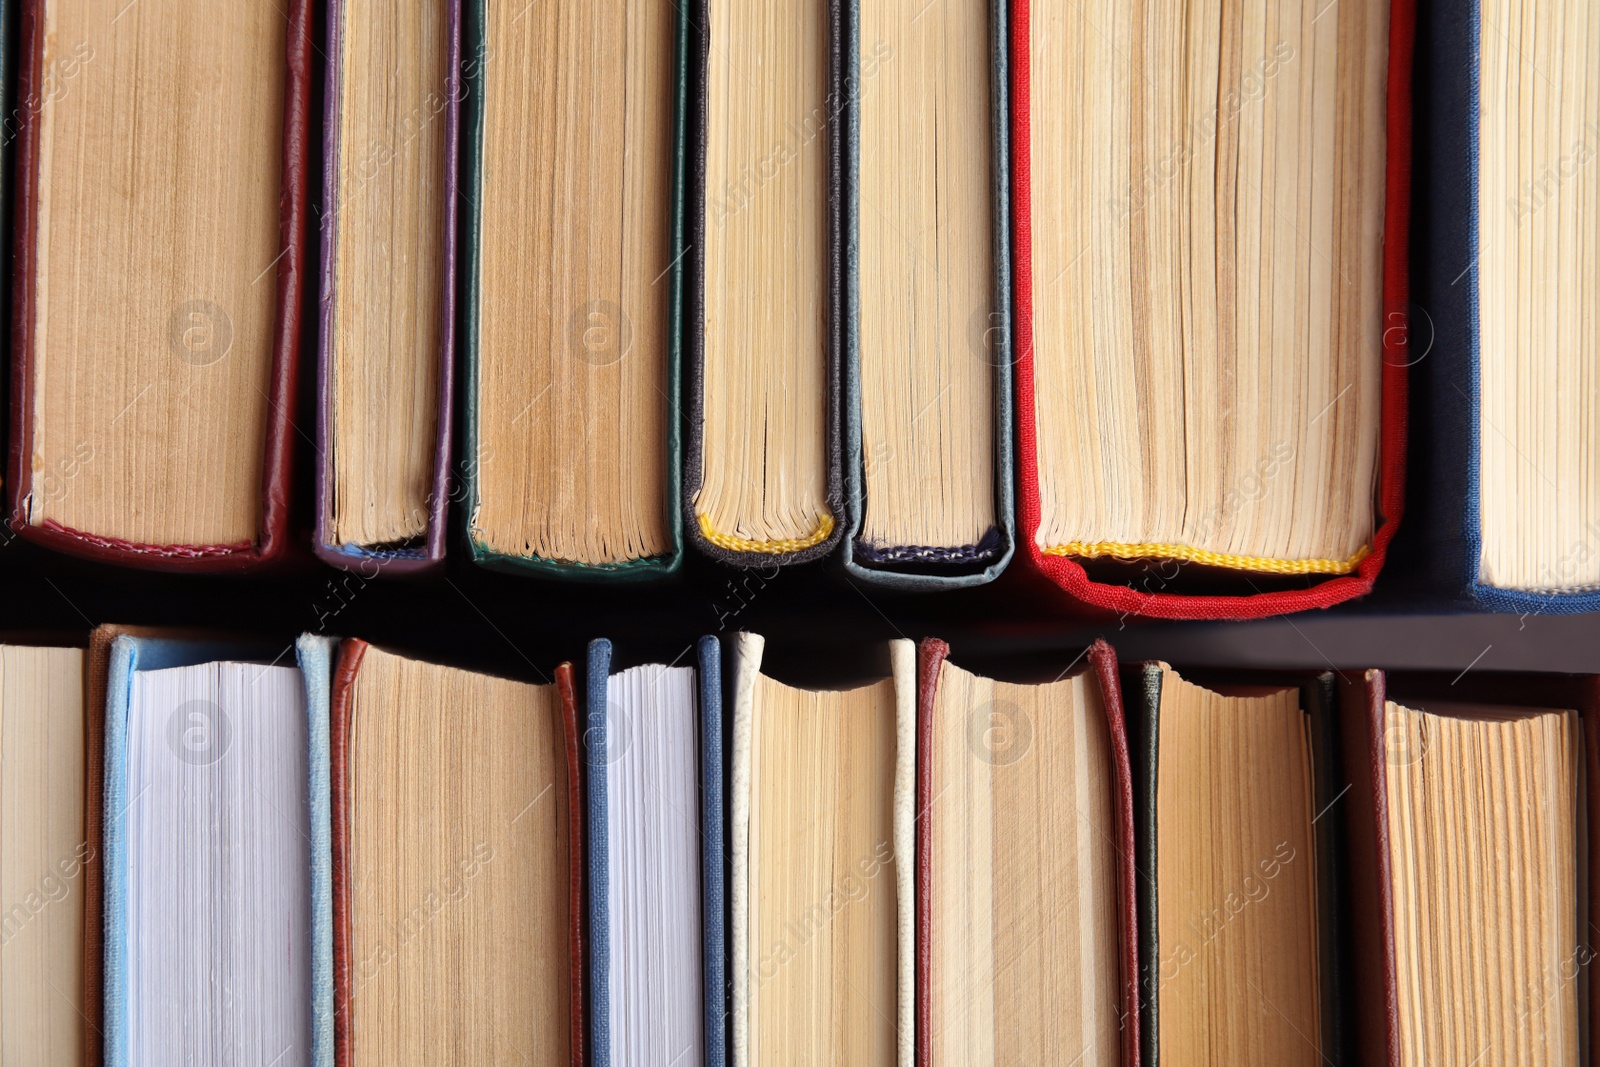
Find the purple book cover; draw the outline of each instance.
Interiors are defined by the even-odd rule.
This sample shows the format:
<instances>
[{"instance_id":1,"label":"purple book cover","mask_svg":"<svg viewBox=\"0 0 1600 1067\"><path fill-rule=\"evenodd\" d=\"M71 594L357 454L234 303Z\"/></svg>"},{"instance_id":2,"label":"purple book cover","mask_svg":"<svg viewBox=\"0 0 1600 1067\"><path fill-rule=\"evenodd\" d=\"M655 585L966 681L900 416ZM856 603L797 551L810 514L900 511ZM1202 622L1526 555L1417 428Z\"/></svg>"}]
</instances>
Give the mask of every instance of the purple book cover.
<instances>
[{"instance_id":1,"label":"purple book cover","mask_svg":"<svg viewBox=\"0 0 1600 1067\"><path fill-rule=\"evenodd\" d=\"M464 90L461 62L461 0L445 0L447 27L447 76L443 93L445 132L443 242L438 409L431 488L427 499L428 526L422 546L396 549L332 543L333 456L332 451L332 352L338 192L344 0L329 0L327 7L328 49L325 86L324 169L318 358L316 518L315 549L319 558L336 566L397 574L429 570L438 566L444 558L450 488L454 358L457 171L460 103Z\"/></svg>"}]
</instances>

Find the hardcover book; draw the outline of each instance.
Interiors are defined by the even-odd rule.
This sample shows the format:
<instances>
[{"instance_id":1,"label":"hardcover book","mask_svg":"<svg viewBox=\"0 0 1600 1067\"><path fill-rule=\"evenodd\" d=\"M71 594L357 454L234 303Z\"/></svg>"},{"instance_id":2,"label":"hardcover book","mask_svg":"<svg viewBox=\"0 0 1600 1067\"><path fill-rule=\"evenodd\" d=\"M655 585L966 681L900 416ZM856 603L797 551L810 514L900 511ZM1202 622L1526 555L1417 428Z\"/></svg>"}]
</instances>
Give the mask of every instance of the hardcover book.
<instances>
[{"instance_id":1,"label":"hardcover book","mask_svg":"<svg viewBox=\"0 0 1600 1067\"><path fill-rule=\"evenodd\" d=\"M1142 1062L1182 1064L1210 1058L1231 1063L1315 1064L1348 1062L1343 1019L1345 937L1337 815L1330 815L1345 786L1339 767L1333 676L1214 670L1181 675L1163 663L1128 667L1123 686L1129 710L1136 802L1136 861L1144 875L1139 882Z\"/></svg>"},{"instance_id":2,"label":"hardcover book","mask_svg":"<svg viewBox=\"0 0 1600 1067\"><path fill-rule=\"evenodd\" d=\"M334 1041L339 1065L424 1065L445 1062L532 1062L581 1066L585 1059L584 830L576 694L571 664L558 666L553 683L531 684L408 659L352 639L342 643L331 694L331 782Z\"/></svg>"},{"instance_id":3,"label":"hardcover book","mask_svg":"<svg viewBox=\"0 0 1600 1067\"><path fill-rule=\"evenodd\" d=\"M714 560L740 567L784 565L825 557L840 542L846 519L842 470L841 383L844 284L843 149L845 137L844 1L781 0L755 5L736 0L696 0L689 5L690 105L685 247L683 523L691 543Z\"/></svg>"},{"instance_id":4,"label":"hardcover book","mask_svg":"<svg viewBox=\"0 0 1600 1067\"><path fill-rule=\"evenodd\" d=\"M318 556L335 565L400 572L429 568L443 559L450 487L455 299L458 117L463 88L460 48L461 0L433 0L402 12L361 0L330 0L326 10L328 61L324 80L323 185L320 316L316 546Z\"/></svg>"},{"instance_id":5,"label":"hardcover book","mask_svg":"<svg viewBox=\"0 0 1600 1067\"><path fill-rule=\"evenodd\" d=\"M719 1067L726 1063L725 876L720 645L713 636L698 641L692 665L644 665L613 672L613 646L602 638L591 643L588 656L585 742L587 766L591 1050L595 1067L645 1067L665 1061Z\"/></svg>"},{"instance_id":6,"label":"hardcover book","mask_svg":"<svg viewBox=\"0 0 1600 1067\"><path fill-rule=\"evenodd\" d=\"M294 382L300 343L312 9L308 0L243 0L220 9L199 0L151 0L131 6L111 0L29 0L22 5L19 96L24 102L16 159L10 464L11 526L28 539L79 555L165 570L238 570L275 559L288 549Z\"/></svg>"},{"instance_id":7,"label":"hardcover book","mask_svg":"<svg viewBox=\"0 0 1600 1067\"><path fill-rule=\"evenodd\" d=\"M85 788L89 738L83 649L0 645L0 828L0 1019L5 1020L4 1056L21 1063L89 1063L90 1034L97 1031L98 1001L90 1005L84 980L92 932L85 894L99 873L97 836L90 837L86 816L94 804Z\"/></svg>"},{"instance_id":8,"label":"hardcover book","mask_svg":"<svg viewBox=\"0 0 1600 1067\"><path fill-rule=\"evenodd\" d=\"M1427 592L1447 596L1456 608L1511 613L1576 613L1600 610L1600 479L1593 458L1600 449L1600 411L1595 400L1600 348L1594 312L1594 263L1600 247L1592 206L1600 196L1600 41L1594 33L1592 6L1579 0L1461 0L1425 5L1418 73L1418 186L1429 194L1419 200L1417 274L1419 315L1413 327L1419 412L1411 532L1404 540L1409 567L1424 576Z\"/></svg>"},{"instance_id":9,"label":"hardcover book","mask_svg":"<svg viewBox=\"0 0 1600 1067\"><path fill-rule=\"evenodd\" d=\"M1135 912L1136 877L1130 766L1114 652L1102 641L1090 648L1085 669L1042 685L1001 682L967 672L947 661L948 648L942 641L924 640L918 648L915 1036L918 1067L983 1067L1015 1063L1064 1062L1132 1067L1139 1063L1141 1023Z\"/></svg>"},{"instance_id":10,"label":"hardcover book","mask_svg":"<svg viewBox=\"0 0 1600 1067\"><path fill-rule=\"evenodd\" d=\"M111 1065L177 1061L208 1055L330 1067L331 939L326 827L312 824L327 812L326 737L328 643L311 637L298 643L294 666L279 663L287 650L212 641L123 635L112 640L106 686L104 750L104 1060Z\"/></svg>"},{"instance_id":11,"label":"hardcover book","mask_svg":"<svg viewBox=\"0 0 1600 1067\"><path fill-rule=\"evenodd\" d=\"M1588 980L1600 858L1589 837L1600 818L1595 783L1600 780L1600 685L1594 676L1390 673L1374 670L1339 680L1342 760L1351 784L1344 806L1357 1063L1394 1067L1451 1062L1546 1064L1595 1063L1586 1037L1600 998L1600 985Z\"/></svg>"},{"instance_id":12,"label":"hardcover book","mask_svg":"<svg viewBox=\"0 0 1600 1067\"><path fill-rule=\"evenodd\" d=\"M204 634L176 629L102 623L90 632L84 662L85 733L86 737L84 836L91 849L84 865L83 898L84 930L83 972L82 976L83 1062L90 1065L104 1062L104 1034L101 1022L104 1013L105 875L104 869L105 717L114 642L121 637L175 640L201 640Z\"/></svg>"},{"instance_id":13,"label":"hardcover book","mask_svg":"<svg viewBox=\"0 0 1600 1067\"><path fill-rule=\"evenodd\" d=\"M1006 5L896 3L844 4L845 99L848 110L845 181L844 468L848 522L840 554L850 577L895 589L928 590L978 584L993 579L1010 559L1013 542L1013 499Z\"/></svg>"},{"instance_id":14,"label":"hardcover book","mask_svg":"<svg viewBox=\"0 0 1600 1067\"><path fill-rule=\"evenodd\" d=\"M760 672L765 641L754 634L736 634L730 640L728 672L733 717L727 802L731 854L730 895L731 1061L737 1067L779 1061L910 1067L913 1062L915 742L916 694L915 647L908 641L891 642L892 677L842 692L790 688Z\"/></svg>"},{"instance_id":15,"label":"hardcover book","mask_svg":"<svg viewBox=\"0 0 1600 1067\"><path fill-rule=\"evenodd\" d=\"M684 261L683 208L687 42L692 20L672 5L627 0L519 5L466 0L466 51L473 70L466 101L462 193L469 205L462 246L466 534L473 560L488 567L569 578L640 580L676 571L681 559L678 354Z\"/></svg>"},{"instance_id":16,"label":"hardcover book","mask_svg":"<svg viewBox=\"0 0 1600 1067\"><path fill-rule=\"evenodd\" d=\"M1084 10L1012 0L1011 9L1011 168L1017 394L1018 532L1027 566L1091 611L1179 618L1249 617L1330 605L1370 591L1402 512L1406 417L1406 338L1413 0L1336 5L1309 17L1301 0L1257 0L1219 5L1092 3Z\"/></svg>"}]
</instances>

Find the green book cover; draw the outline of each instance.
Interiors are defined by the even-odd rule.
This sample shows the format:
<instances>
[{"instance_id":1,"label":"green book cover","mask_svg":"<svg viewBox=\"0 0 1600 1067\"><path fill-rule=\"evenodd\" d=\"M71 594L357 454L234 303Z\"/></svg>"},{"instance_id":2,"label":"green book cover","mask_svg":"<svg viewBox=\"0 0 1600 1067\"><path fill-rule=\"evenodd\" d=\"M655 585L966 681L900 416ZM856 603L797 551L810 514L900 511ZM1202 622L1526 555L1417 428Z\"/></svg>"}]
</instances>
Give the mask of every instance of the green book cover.
<instances>
[{"instance_id":1,"label":"green book cover","mask_svg":"<svg viewBox=\"0 0 1600 1067\"><path fill-rule=\"evenodd\" d=\"M485 125L485 68L494 61L492 44L486 39L487 0L466 0L463 30L463 133L460 190L465 202L460 237L459 276L461 308L460 354L465 367L463 509L466 537L472 559L480 565L498 570L583 580L620 581L652 580L678 571L682 561L680 356L681 352L684 232L683 195L686 153L688 21L680 16L676 25L676 73L671 188L662 192L671 198L667 312L665 426L667 436L664 510L670 547L665 554L614 563L592 564L499 552L483 543L473 523L480 501L478 458L480 454L480 418L477 401L481 381L479 360L482 251L482 183Z\"/></svg>"}]
</instances>

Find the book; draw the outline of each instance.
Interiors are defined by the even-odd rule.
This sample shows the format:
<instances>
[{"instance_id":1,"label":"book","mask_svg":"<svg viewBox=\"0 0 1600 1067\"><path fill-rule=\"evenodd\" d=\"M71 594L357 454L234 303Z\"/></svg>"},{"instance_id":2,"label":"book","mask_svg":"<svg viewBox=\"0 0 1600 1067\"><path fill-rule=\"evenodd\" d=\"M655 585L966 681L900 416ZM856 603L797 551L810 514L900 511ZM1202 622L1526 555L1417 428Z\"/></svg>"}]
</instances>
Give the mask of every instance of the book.
<instances>
[{"instance_id":1,"label":"book","mask_svg":"<svg viewBox=\"0 0 1600 1067\"><path fill-rule=\"evenodd\" d=\"M1085 669L1044 684L1003 683L951 665L944 641L926 640L918 648L916 1061L921 1067L1038 1062L1117 1065L1137 1062L1140 1027L1134 923L1133 793L1114 652L1101 641L1089 650Z\"/></svg>"},{"instance_id":2,"label":"book","mask_svg":"<svg viewBox=\"0 0 1600 1067\"><path fill-rule=\"evenodd\" d=\"M760 673L765 640L750 633L730 637L727 674L733 704L727 812L731 840L730 905L731 1042L733 1067L775 1061L909 1066L913 1061L913 979L915 727L916 685L915 649L908 640L891 642L892 677L842 692L796 689Z\"/></svg>"},{"instance_id":3,"label":"book","mask_svg":"<svg viewBox=\"0 0 1600 1067\"><path fill-rule=\"evenodd\" d=\"M104 1062L105 937L106 933L104 846L106 768L105 757L106 713L115 640L122 637L176 640L203 640L205 634L179 629L103 623L90 631L84 659L85 771L84 841L89 845L81 884L84 939L81 1010L83 1029L82 1063L93 1064Z\"/></svg>"},{"instance_id":4,"label":"book","mask_svg":"<svg viewBox=\"0 0 1600 1067\"><path fill-rule=\"evenodd\" d=\"M1351 784L1345 809L1353 975L1352 1000L1360 1062L1395 1066L1472 1060L1539 1065L1588 1061L1583 1041L1600 995L1587 973L1600 858L1586 839L1600 812L1594 787L1600 743L1595 727L1600 695L1594 676L1495 674L1408 674L1371 670L1340 679L1341 745Z\"/></svg>"},{"instance_id":5,"label":"book","mask_svg":"<svg viewBox=\"0 0 1600 1067\"><path fill-rule=\"evenodd\" d=\"M1448 608L1513 613L1573 613L1600 610L1600 497L1590 458L1600 446L1600 431L1593 401L1597 342L1590 302L1594 258L1600 245L1586 208L1600 192L1593 157L1600 149L1600 51L1589 4L1474 0L1455 5L1424 5L1421 32L1430 43L1418 66L1418 186L1429 194L1419 199L1417 277L1419 316L1413 328L1418 396L1412 535L1404 539L1412 592L1446 599Z\"/></svg>"},{"instance_id":6,"label":"book","mask_svg":"<svg viewBox=\"0 0 1600 1067\"><path fill-rule=\"evenodd\" d=\"M822 5L794 0L752 5L724 0L697 0L690 8L690 116L685 245L683 524L695 548L718 562L744 567L794 564L830 555L842 536L845 518L841 451L842 243L842 158L845 118L841 0Z\"/></svg>"},{"instance_id":7,"label":"book","mask_svg":"<svg viewBox=\"0 0 1600 1067\"><path fill-rule=\"evenodd\" d=\"M570 663L559 666L553 682L534 684L425 663L346 639L334 675L331 716L331 775L334 1043L340 1065L484 1062L584 1063L584 838L575 687Z\"/></svg>"},{"instance_id":8,"label":"book","mask_svg":"<svg viewBox=\"0 0 1600 1067\"><path fill-rule=\"evenodd\" d=\"M845 184L844 461L848 522L839 554L851 578L896 588L935 589L978 584L993 579L1009 560L1013 543L1013 497L1005 5L933 5L908 2L844 6L847 135Z\"/></svg>"},{"instance_id":9,"label":"book","mask_svg":"<svg viewBox=\"0 0 1600 1067\"><path fill-rule=\"evenodd\" d=\"M1123 683L1129 710L1137 811L1135 823L1140 880L1141 1062L1152 1065L1212 1058L1219 1062L1294 1064L1347 1063L1342 1010L1343 937L1337 818L1325 818L1343 793L1336 740L1332 674L1281 675L1214 670L1185 677L1161 662L1130 666Z\"/></svg>"},{"instance_id":10,"label":"book","mask_svg":"<svg viewBox=\"0 0 1600 1067\"><path fill-rule=\"evenodd\" d=\"M512 6L472 0L466 6L466 47L474 70L467 99L462 192L473 206L463 230L463 357L465 364L466 530L472 558L485 566L570 578L649 579L675 570L680 560L678 350L680 327L686 54L690 21L670 5L621 0Z\"/></svg>"},{"instance_id":11,"label":"book","mask_svg":"<svg viewBox=\"0 0 1600 1067\"><path fill-rule=\"evenodd\" d=\"M1139 9L1107 2L1081 12L1016 2L1011 7L1011 149L1020 538L1029 568L1093 611L1179 618L1255 616L1328 605L1370 590L1403 507L1406 309L1412 1L1336 6L1309 17L1298 0Z\"/></svg>"},{"instance_id":12,"label":"book","mask_svg":"<svg viewBox=\"0 0 1600 1067\"><path fill-rule=\"evenodd\" d=\"M449 495L455 302L456 181L461 97L460 0L438 0L398 13L357 0L332 0L327 9L327 62L324 81L321 275L316 549L321 558L339 566L408 571L436 565L444 555Z\"/></svg>"},{"instance_id":13,"label":"book","mask_svg":"<svg viewBox=\"0 0 1600 1067\"><path fill-rule=\"evenodd\" d=\"M83 902L99 842L87 835L85 778L88 734L84 698L84 651L79 648L30 647L8 644L0 647L0 826L0 1015L5 1021L5 1057L35 1063L84 1063L88 1032L84 978L87 927Z\"/></svg>"},{"instance_id":14,"label":"book","mask_svg":"<svg viewBox=\"0 0 1600 1067\"><path fill-rule=\"evenodd\" d=\"M587 668L585 741L587 769L591 1050L595 1067L677 1062L718 1067L726 1062L726 1008L722 791L723 784L720 646L714 637L700 638L690 665L647 664L613 672L613 645L603 638L590 643Z\"/></svg>"},{"instance_id":15,"label":"book","mask_svg":"<svg viewBox=\"0 0 1600 1067\"><path fill-rule=\"evenodd\" d=\"M10 490L12 528L26 538L75 554L165 570L238 570L279 558L288 548L293 404L300 331L311 40L309 3L254 0L229 6L225 17L197 0L156 0L129 8L112 0L28 0L21 13L19 94L39 104L22 110L16 170Z\"/></svg>"},{"instance_id":16,"label":"book","mask_svg":"<svg viewBox=\"0 0 1600 1067\"><path fill-rule=\"evenodd\" d=\"M112 641L106 685L104 775L104 1057L111 1064L178 1061L204 1055L331 1065L326 974L317 964L331 959L328 867L312 856L327 834L312 818L327 811L326 761L313 749L325 740L326 698L310 688L326 681L327 644L312 638L299 642L291 664L281 662L292 650L217 641L117 635Z\"/></svg>"}]
</instances>

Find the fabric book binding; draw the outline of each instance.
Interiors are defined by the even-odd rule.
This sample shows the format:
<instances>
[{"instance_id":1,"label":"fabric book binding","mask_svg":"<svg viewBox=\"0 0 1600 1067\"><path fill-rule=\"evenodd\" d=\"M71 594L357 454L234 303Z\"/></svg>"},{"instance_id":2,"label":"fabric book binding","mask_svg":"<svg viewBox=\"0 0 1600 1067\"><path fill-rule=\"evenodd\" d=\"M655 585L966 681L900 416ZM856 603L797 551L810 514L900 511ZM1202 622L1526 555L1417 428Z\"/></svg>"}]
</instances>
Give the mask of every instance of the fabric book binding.
<instances>
[{"instance_id":1,"label":"fabric book binding","mask_svg":"<svg viewBox=\"0 0 1600 1067\"><path fill-rule=\"evenodd\" d=\"M1251 618L1332 605L1370 592L1399 524L1404 502L1407 407L1408 236L1411 188L1411 77L1416 14L1413 0L1393 0L1390 6L1384 208L1382 352L1371 356L1383 359L1377 500L1380 521L1367 550L1350 572L1302 588L1241 595L1185 594L1137 588L1095 579L1079 561L1055 546L1040 546L1041 508L1034 364L1034 277L1030 187L1030 30L1032 6L1028 0L1012 0L1010 7L1011 208L1016 380L1016 440L1018 475L1018 532L1027 569L1061 588L1076 604L1099 614L1141 615L1174 619ZM1207 564L1207 554L1175 554L1182 546L1120 546L1121 550L1145 549L1152 560L1166 556Z\"/></svg>"},{"instance_id":2,"label":"fabric book binding","mask_svg":"<svg viewBox=\"0 0 1600 1067\"><path fill-rule=\"evenodd\" d=\"M994 310L989 326L987 356L994 369L995 526L976 543L965 546L870 546L859 540L866 506L860 360L861 326L859 248L861 137L861 8L859 0L846 3L843 18L847 119L844 172L843 451L847 523L842 539L841 558L848 575L870 583L910 591L930 591L983 584L996 578L1009 562L1014 548L1013 411L1008 116L1007 4L991 3L991 91L994 198L993 224Z\"/></svg>"},{"instance_id":3,"label":"fabric book binding","mask_svg":"<svg viewBox=\"0 0 1600 1067\"><path fill-rule=\"evenodd\" d=\"M678 571L682 561L681 492L680 348L683 331L685 274L699 250L685 243L686 206L683 194L686 169L690 166L689 101L691 39L703 31L704 21L683 17L676 20L677 59L675 79L676 120L673 132L672 187L661 192L673 205L670 229L670 266L658 282L668 287L665 392L662 402L666 411L665 502L669 550L663 554L613 563L586 563L496 551L476 535L472 521L481 499L478 463L483 432L477 404L482 382L480 363L483 251L482 210L469 206L462 224L459 250L461 317L460 347L464 373L464 464L461 487L463 522L472 561L492 569L566 579L622 582L655 580ZM470 73L463 86L465 94L462 122L460 189L469 205L481 205L485 159L485 70L490 56L487 30L489 20L487 0L467 0L462 6L462 47Z\"/></svg>"},{"instance_id":4,"label":"fabric book binding","mask_svg":"<svg viewBox=\"0 0 1600 1067\"><path fill-rule=\"evenodd\" d=\"M446 3L448 76L441 95L445 148L443 232L438 235L443 251L443 289L437 296L441 303L437 417L431 485L427 500L427 534L422 545L393 548L335 543L332 535L333 449L332 331L336 313L335 274L338 252L334 222L340 200L337 186L341 148L341 101L343 44L346 7L343 0L329 0L326 13L328 57L324 82L323 143L323 237L321 251L321 294L318 325L318 367L316 505L315 551L319 558L336 566L401 573L432 569L442 561L446 548L452 450L457 206L457 171L461 96L461 0Z\"/></svg>"},{"instance_id":5,"label":"fabric book binding","mask_svg":"<svg viewBox=\"0 0 1600 1067\"><path fill-rule=\"evenodd\" d=\"M706 636L696 643L694 690L698 701L699 742L698 893L701 913L703 1033L705 1067L721 1067L726 1061L726 1034L728 1022L725 934L726 851L721 847L726 831L723 816L723 730L720 645L715 637ZM609 889L611 868L608 772L626 753L612 751L607 719L614 702L610 692L613 650L610 640L598 639L590 643L587 661L585 739L587 766L590 993L589 1011L592 1058L595 1067L608 1067L612 1062L612 963ZM628 748L638 742L638 730L643 724L635 709L616 742ZM673 807L659 796L651 802Z\"/></svg>"},{"instance_id":6,"label":"fabric book binding","mask_svg":"<svg viewBox=\"0 0 1600 1067\"><path fill-rule=\"evenodd\" d=\"M21 5L18 99L32 103L21 107L16 157L10 417L11 435L8 470L11 527L21 536L52 548L88 558L159 570L237 571L278 560L289 550L294 396L300 353L309 144L312 52L312 3L308 0L288 0L284 14L287 21L280 188L279 257L269 269L276 292L270 377L261 398L266 407L265 449L260 461L260 508L256 536L246 542L221 544L150 544L73 529L49 519L39 523L29 522L30 502L42 485L34 469L35 389L35 344L42 304L36 287L40 261L41 112L63 74L47 64L48 0L28 0Z\"/></svg>"}]
</instances>

